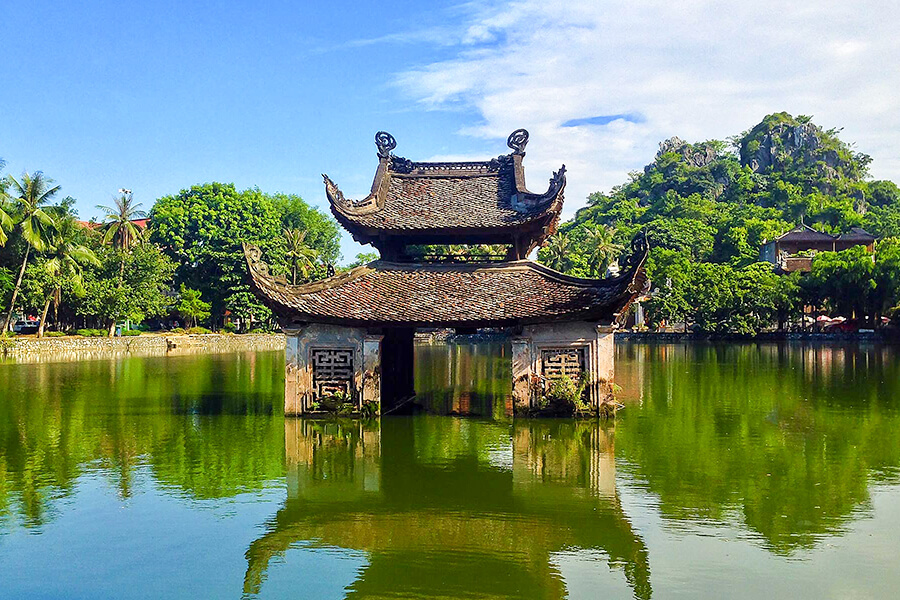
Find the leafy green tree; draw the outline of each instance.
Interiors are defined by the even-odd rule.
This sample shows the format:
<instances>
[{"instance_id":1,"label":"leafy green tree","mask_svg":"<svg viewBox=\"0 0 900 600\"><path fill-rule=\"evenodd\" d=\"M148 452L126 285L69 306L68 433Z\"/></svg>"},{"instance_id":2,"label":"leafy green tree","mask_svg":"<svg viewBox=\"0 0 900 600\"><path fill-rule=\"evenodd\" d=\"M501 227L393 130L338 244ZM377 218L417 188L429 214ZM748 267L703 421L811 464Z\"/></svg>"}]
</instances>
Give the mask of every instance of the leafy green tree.
<instances>
[{"instance_id":1,"label":"leafy green tree","mask_svg":"<svg viewBox=\"0 0 900 600\"><path fill-rule=\"evenodd\" d=\"M818 288L821 295L827 302L835 313L848 317L854 316L861 318L868 314L875 296L876 282L873 277L875 265L872 255L868 253L864 247L858 246L839 252L821 252L813 258L810 276L811 282Z\"/></svg>"},{"instance_id":2,"label":"leafy green tree","mask_svg":"<svg viewBox=\"0 0 900 600\"><path fill-rule=\"evenodd\" d=\"M30 175L24 172L19 181L9 175L8 180L14 196L13 200L19 216L18 227L26 244L26 248L2 330L8 331L22 281L32 249L39 252L46 249L54 226L54 219L45 209L50 201L60 191L60 186L53 186L53 181L38 171Z\"/></svg>"},{"instance_id":3,"label":"leafy green tree","mask_svg":"<svg viewBox=\"0 0 900 600\"><path fill-rule=\"evenodd\" d=\"M272 202L281 217L283 229L301 230L306 232L305 244L317 252L319 259L329 264L336 264L340 258L340 229L336 221L329 215L308 204L299 196L291 194L265 194Z\"/></svg>"},{"instance_id":4,"label":"leafy green tree","mask_svg":"<svg viewBox=\"0 0 900 600\"><path fill-rule=\"evenodd\" d=\"M14 283L13 275L11 271L0 266L0 311L5 307L5 301L8 295L12 290Z\"/></svg>"},{"instance_id":5,"label":"leafy green tree","mask_svg":"<svg viewBox=\"0 0 900 600\"><path fill-rule=\"evenodd\" d=\"M83 274L85 294L79 297L69 286L63 288L64 299L78 315L98 320L114 331L114 324L123 317L139 323L149 317L165 315L169 311L171 283L175 268L174 263L154 244L136 245L128 255L115 248L104 245L95 241L96 246L92 248L100 261L100 267L87 267ZM120 284L118 275L124 254L125 266Z\"/></svg>"},{"instance_id":6,"label":"leafy green tree","mask_svg":"<svg viewBox=\"0 0 900 600\"><path fill-rule=\"evenodd\" d=\"M284 228L285 255L289 265L292 278L292 284L296 285L298 273L300 274L302 280L308 280L315 268L315 263L318 253L304 243L308 232L304 230Z\"/></svg>"},{"instance_id":7,"label":"leafy green tree","mask_svg":"<svg viewBox=\"0 0 900 600\"><path fill-rule=\"evenodd\" d=\"M210 316L210 304L202 300L200 291L189 289L183 284L181 284L179 295L179 299L175 306L175 310L188 321L190 327L196 326L200 320L204 320Z\"/></svg>"},{"instance_id":8,"label":"leafy green tree","mask_svg":"<svg viewBox=\"0 0 900 600\"><path fill-rule=\"evenodd\" d=\"M368 252L364 253L357 253L355 260L348 265L348 268L353 268L364 265L379 259L379 254L375 252Z\"/></svg>"},{"instance_id":9,"label":"leafy green tree","mask_svg":"<svg viewBox=\"0 0 900 600\"><path fill-rule=\"evenodd\" d=\"M285 264L281 212L270 197L254 189L239 192L232 184L210 183L183 190L176 195L160 198L150 212L150 240L159 245L176 265L175 282L199 291L210 304L214 327L221 321L226 310L236 313L252 311L264 321L272 314L260 303L250 301L251 307L246 306L249 288L246 282L246 265L242 248L242 243L254 243L259 245L268 263L276 269Z\"/></svg>"},{"instance_id":10,"label":"leafy green tree","mask_svg":"<svg viewBox=\"0 0 900 600\"><path fill-rule=\"evenodd\" d=\"M881 316L888 312L895 314L900 303L900 238L888 238L877 242L873 275L875 286L872 297L872 315L875 326L881 326Z\"/></svg>"},{"instance_id":11,"label":"leafy green tree","mask_svg":"<svg viewBox=\"0 0 900 600\"><path fill-rule=\"evenodd\" d=\"M688 253L667 249L657 249L650 256L646 267L648 276L653 283L655 288L646 308L648 321L653 325L659 326L666 322L676 322L685 320L691 309L687 299L691 283L691 268L692 262Z\"/></svg>"}]
</instances>

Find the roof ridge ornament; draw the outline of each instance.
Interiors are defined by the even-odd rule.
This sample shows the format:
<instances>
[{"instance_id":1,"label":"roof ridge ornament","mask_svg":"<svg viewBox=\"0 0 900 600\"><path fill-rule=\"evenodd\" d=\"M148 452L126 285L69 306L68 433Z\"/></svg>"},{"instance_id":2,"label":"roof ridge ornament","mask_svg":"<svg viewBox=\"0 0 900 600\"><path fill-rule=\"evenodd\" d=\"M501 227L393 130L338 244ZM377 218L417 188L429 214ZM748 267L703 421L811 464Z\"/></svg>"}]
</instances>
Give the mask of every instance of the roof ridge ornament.
<instances>
[{"instance_id":1,"label":"roof ridge ornament","mask_svg":"<svg viewBox=\"0 0 900 600\"><path fill-rule=\"evenodd\" d=\"M512 149L514 154L523 155L525 154L525 148L529 139L529 134L527 130L521 127L510 134L507 141L507 145Z\"/></svg>"},{"instance_id":2,"label":"roof ridge ornament","mask_svg":"<svg viewBox=\"0 0 900 600\"><path fill-rule=\"evenodd\" d=\"M396 139L389 133L385 131L378 131L375 135L375 141L378 151L378 157L385 159L391 157L391 151L396 148L397 144Z\"/></svg>"}]
</instances>

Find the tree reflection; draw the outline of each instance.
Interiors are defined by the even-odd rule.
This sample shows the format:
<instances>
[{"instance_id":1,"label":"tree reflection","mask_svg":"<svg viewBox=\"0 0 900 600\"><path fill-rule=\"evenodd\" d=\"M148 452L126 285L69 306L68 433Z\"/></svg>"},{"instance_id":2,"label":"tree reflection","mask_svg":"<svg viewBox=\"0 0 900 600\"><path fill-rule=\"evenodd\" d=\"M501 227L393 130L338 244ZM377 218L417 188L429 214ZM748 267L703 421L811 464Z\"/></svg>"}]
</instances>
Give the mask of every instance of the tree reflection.
<instances>
[{"instance_id":1,"label":"tree reflection","mask_svg":"<svg viewBox=\"0 0 900 600\"><path fill-rule=\"evenodd\" d=\"M284 506L267 525L267 533L248 547L244 594L258 594L273 556L282 556L293 545L336 547L364 551L369 563L348 588L348 597L479 597L566 598L566 583L553 565L552 554L564 550L600 550L614 571L622 570L637 599L651 597L648 551L621 508L615 489L614 431L590 422L517 422L514 426L458 419L420 418L385 419L380 429L349 422L285 421L289 495Z\"/></svg>"},{"instance_id":2,"label":"tree reflection","mask_svg":"<svg viewBox=\"0 0 900 600\"><path fill-rule=\"evenodd\" d=\"M897 404L900 380L895 353L890 349L806 345L630 345L619 348L619 383L624 386L627 408L619 414L617 450L651 492L659 496L662 515L675 520L723 522L746 527L758 533L765 547L782 555L813 546L822 535L841 533L846 523L868 507L870 480L895 482L900 456L900 423Z\"/></svg>"},{"instance_id":3,"label":"tree reflection","mask_svg":"<svg viewBox=\"0 0 900 600\"><path fill-rule=\"evenodd\" d=\"M148 465L159 482L195 499L221 497L260 487L283 474L284 448L282 422L269 417L279 407L282 357L279 353L233 356L196 356L173 361L163 358L128 358L117 361L93 361L59 364L4 365L2 370L4 395L0 404L0 517L21 520L26 527L39 527L47 521L55 501L72 493L77 477L90 470L107 477L123 499L132 496L135 468Z\"/></svg>"}]
</instances>

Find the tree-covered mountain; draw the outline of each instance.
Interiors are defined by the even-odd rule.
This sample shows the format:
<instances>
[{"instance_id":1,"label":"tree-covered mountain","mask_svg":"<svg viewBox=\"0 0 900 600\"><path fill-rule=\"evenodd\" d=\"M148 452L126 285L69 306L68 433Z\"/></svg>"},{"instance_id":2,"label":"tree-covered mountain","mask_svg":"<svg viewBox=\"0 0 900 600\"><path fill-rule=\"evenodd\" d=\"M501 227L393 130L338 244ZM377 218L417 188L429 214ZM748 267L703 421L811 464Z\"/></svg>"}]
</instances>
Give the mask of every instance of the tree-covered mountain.
<instances>
[{"instance_id":1,"label":"tree-covered mountain","mask_svg":"<svg viewBox=\"0 0 900 600\"><path fill-rule=\"evenodd\" d=\"M867 176L871 158L840 139L838 129L825 130L805 116L794 117L784 112L770 115L754 127L726 141L712 140L692 144L675 137L662 142L654 161L606 194L595 192L573 219L562 224L551 242L539 252L539 259L558 269L587 277L596 273L597 231L614 227L613 243L625 246L639 230L646 230L652 249L648 269L656 284L675 291L678 298L667 307L652 306L651 318L657 321L684 317L705 329L745 331L749 328L732 323L734 311L751 314L755 320L779 320L800 306L799 278L777 278L757 263L761 245L802 222L830 234L849 232L851 227L862 227L881 238L900 235L900 189L890 181L873 181ZM710 298L683 298L702 283L696 277L720 282L704 284L711 295L738 294L740 298L711 301L721 310L710 323ZM734 308L746 304L739 290L746 287L749 295L762 294L758 288L770 288L765 299L747 309ZM776 309L776 296L787 295L795 300ZM708 307L704 316L697 313L700 304ZM716 266L698 268L703 263Z\"/></svg>"}]
</instances>

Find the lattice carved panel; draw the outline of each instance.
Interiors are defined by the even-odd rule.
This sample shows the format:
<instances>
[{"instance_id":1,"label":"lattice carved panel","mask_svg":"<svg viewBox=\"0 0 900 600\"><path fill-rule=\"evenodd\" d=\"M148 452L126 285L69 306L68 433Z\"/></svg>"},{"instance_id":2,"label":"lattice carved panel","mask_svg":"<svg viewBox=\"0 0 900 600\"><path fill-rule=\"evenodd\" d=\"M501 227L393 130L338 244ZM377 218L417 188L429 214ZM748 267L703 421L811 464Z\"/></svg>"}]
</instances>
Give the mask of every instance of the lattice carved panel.
<instances>
[{"instance_id":1,"label":"lattice carved panel","mask_svg":"<svg viewBox=\"0 0 900 600\"><path fill-rule=\"evenodd\" d=\"M574 379L580 378L585 370L585 348L552 348L550 349L542 349L541 354L543 376L549 379L556 379L565 376Z\"/></svg>"},{"instance_id":2,"label":"lattice carved panel","mask_svg":"<svg viewBox=\"0 0 900 600\"><path fill-rule=\"evenodd\" d=\"M313 376L313 386L318 397L328 396L340 391L349 394L352 388L351 384L354 376L353 349L318 348L311 350L311 360Z\"/></svg>"}]
</instances>

